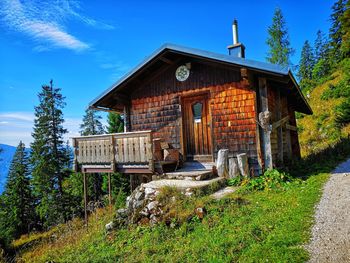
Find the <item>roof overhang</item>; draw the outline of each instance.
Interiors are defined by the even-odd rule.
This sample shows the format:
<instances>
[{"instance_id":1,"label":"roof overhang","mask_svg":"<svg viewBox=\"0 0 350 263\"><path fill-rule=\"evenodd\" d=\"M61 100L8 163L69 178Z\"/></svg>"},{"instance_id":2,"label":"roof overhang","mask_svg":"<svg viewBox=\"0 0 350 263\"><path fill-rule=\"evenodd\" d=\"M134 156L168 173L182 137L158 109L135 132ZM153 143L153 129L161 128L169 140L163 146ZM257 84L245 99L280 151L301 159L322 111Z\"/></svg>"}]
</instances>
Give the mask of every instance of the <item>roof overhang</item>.
<instances>
[{"instance_id":1,"label":"roof overhang","mask_svg":"<svg viewBox=\"0 0 350 263\"><path fill-rule=\"evenodd\" d=\"M297 96L298 106L297 104L295 110L307 114L312 114L311 108L302 93L292 73L287 67L283 67L279 65L255 61L242 58L195 49L172 44L165 44L158 49L128 73L92 101L89 105L90 108L109 111L122 111L122 105L127 103L128 99L128 93L125 89L129 84L138 85L137 78L142 78L143 75L149 75L148 72L152 72L177 61L173 59L169 60L169 55L174 57L179 55L222 64L238 68L244 67L255 72L279 78L292 83L293 92L293 96ZM112 107L111 101L115 101L115 103Z\"/></svg>"}]
</instances>

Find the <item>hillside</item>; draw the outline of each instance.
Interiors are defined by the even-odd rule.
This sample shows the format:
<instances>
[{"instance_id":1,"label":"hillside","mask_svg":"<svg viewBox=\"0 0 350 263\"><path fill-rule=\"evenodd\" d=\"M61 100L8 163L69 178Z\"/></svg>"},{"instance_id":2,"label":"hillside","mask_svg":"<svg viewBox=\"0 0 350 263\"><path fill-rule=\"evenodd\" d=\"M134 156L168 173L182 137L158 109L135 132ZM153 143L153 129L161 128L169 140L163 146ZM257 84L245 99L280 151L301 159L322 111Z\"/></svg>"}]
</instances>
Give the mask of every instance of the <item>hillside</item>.
<instances>
[{"instance_id":1,"label":"hillside","mask_svg":"<svg viewBox=\"0 0 350 263\"><path fill-rule=\"evenodd\" d=\"M331 79L313 88L309 94L308 101L313 111L313 115L299 115L297 122L298 124L299 140L301 148L301 153L304 157L317 152L323 149L325 149L335 144L341 138L347 138L350 133L350 125L345 125L340 128L335 124L336 112L336 108L346 99L343 97L336 98L324 96L330 91L335 88L344 77L344 73L339 70L332 75Z\"/></svg>"},{"instance_id":2,"label":"hillside","mask_svg":"<svg viewBox=\"0 0 350 263\"><path fill-rule=\"evenodd\" d=\"M0 193L2 193L6 180L11 162L13 157L16 150L16 147L4 144L0 144L0 149L2 149L2 152L0 152Z\"/></svg>"}]
</instances>

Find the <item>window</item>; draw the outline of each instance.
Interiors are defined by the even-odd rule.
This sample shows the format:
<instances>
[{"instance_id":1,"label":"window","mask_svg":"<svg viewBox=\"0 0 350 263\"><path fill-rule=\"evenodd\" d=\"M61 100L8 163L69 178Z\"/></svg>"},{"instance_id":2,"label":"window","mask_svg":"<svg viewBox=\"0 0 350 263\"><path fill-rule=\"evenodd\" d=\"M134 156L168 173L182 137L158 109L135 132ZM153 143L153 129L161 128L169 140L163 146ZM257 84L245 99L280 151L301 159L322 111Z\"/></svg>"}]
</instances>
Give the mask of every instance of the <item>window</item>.
<instances>
[{"instance_id":1,"label":"window","mask_svg":"<svg viewBox=\"0 0 350 263\"><path fill-rule=\"evenodd\" d=\"M193 104L192 109L193 110L194 122L198 123L201 122L202 114L202 112L203 104L199 102L195 102L197 103Z\"/></svg>"}]
</instances>

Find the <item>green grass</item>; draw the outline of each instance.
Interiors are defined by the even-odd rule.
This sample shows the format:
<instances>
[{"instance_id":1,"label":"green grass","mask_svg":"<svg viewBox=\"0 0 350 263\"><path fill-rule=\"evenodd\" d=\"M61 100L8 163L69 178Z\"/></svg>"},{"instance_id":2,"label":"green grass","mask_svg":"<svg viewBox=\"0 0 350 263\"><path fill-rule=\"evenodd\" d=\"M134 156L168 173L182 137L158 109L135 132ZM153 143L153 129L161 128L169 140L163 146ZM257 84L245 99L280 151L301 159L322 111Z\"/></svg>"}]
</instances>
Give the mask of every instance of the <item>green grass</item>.
<instances>
[{"instance_id":1,"label":"green grass","mask_svg":"<svg viewBox=\"0 0 350 263\"><path fill-rule=\"evenodd\" d=\"M286 190L277 190L246 192L232 195L220 201L215 201L205 197L199 198L193 201L205 205L207 213L202 222L196 216L174 229L164 225L159 225L155 227L137 226L127 229L118 230L108 235L104 231L104 224L110 220L111 216L107 211L99 211L97 216L91 218L88 232L82 227L71 232L62 230L63 235L53 240L48 240L28 251L22 252L21 257L24 262L43 262L51 260L57 262L199 262L304 262L309 256L302 246L309 240L313 216L314 206L320 197L322 185L328 179L328 174L322 173L311 176L302 183L294 183ZM188 205L187 209L193 209L192 205Z\"/></svg>"}]
</instances>

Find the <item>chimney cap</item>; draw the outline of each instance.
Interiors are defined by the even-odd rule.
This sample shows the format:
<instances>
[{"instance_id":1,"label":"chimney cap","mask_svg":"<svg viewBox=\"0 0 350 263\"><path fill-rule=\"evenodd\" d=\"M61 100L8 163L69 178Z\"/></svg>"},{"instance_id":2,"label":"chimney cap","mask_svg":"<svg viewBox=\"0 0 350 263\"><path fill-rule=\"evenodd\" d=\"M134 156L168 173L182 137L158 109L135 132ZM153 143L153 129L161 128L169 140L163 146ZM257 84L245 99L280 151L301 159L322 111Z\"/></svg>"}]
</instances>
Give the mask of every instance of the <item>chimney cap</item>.
<instances>
[{"instance_id":1,"label":"chimney cap","mask_svg":"<svg viewBox=\"0 0 350 263\"><path fill-rule=\"evenodd\" d=\"M232 23L233 25L237 25L238 23L238 21L235 17Z\"/></svg>"}]
</instances>

